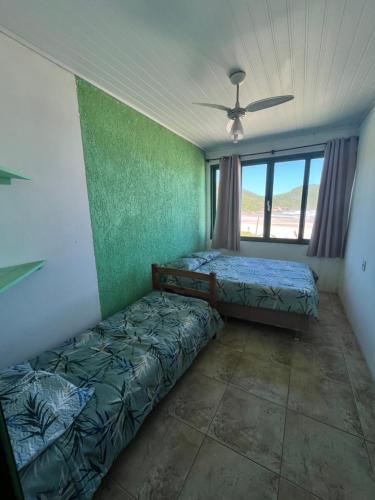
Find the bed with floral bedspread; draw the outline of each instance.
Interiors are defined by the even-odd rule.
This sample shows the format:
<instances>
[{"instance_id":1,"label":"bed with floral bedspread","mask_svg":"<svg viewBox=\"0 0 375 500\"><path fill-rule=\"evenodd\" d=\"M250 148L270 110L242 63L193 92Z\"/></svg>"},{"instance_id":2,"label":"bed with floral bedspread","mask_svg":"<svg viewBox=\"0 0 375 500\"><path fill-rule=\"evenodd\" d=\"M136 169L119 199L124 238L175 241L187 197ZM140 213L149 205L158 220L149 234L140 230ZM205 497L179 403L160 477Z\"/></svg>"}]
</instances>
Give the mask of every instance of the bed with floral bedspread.
<instances>
[{"instance_id":1,"label":"bed with floral bedspread","mask_svg":"<svg viewBox=\"0 0 375 500\"><path fill-rule=\"evenodd\" d=\"M152 292L132 305L99 324L93 329L71 339L59 347L45 352L29 362L32 369L42 373L56 374L68 381L70 385L89 391L87 404L63 434L19 471L26 499L90 499L114 460L134 436L147 415L166 394L190 365L198 353L218 331L223 326L219 314L204 301L168 293ZM30 435L35 433L35 428L30 429Z\"/></svg>"},{"instance_id":2,"label":"bed with floral bedspread","mask_svg":"<svg viewBox=\"0 0 375 500\"><path fill-rule=\"evenodd\" d=\"M225 255L221 255L218 251L196 252L188 257L182 258L165 266L168 267L176 267L206 274L214 272L217 278L217 302L262 308L270 310L290 312L317 318L318 312L319 297L313 274L309 266L299 262ZM186 287L203 289L207 286L204 282L187 278L174 277L168 279L171 283Z\"/></svg>"}]
</instances>

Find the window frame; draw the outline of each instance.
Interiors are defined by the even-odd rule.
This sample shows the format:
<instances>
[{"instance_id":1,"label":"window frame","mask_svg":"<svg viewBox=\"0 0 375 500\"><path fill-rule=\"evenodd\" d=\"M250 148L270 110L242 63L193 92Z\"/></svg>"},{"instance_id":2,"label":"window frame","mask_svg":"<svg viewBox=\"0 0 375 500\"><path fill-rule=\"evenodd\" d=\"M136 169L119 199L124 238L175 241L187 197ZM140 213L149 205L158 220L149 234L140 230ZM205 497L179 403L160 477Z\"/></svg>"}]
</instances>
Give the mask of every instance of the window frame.
<instances>
[{"instance_id":1,"label":"window frame","mask_svg":"<svg viewBox=\"0 0 375 500\"><path fill-rule=\"evenodd\" d=\"M306 209L307 202L311 160L319 158L324 158L324 150L314 152L289 155L275 156L241 161L241 168L248 166L260 164L266 164L267 168L265 192L264 215L264 226L263 237L257 237L241 236L241 241L263 242L276 243L284 243L302 245L307 245L310 240L303 237L305 227ZM274 175L274 169L275 163L293 161L295 160L305 160L304 178L303 181L301 203L301 210L299 224L298 238L294 239L288 238L271 238L270 235L272 212L273 195ZM210 166L211 172L211 237L212 239L214 225L216 216L216 173L219 169L219 164L213 164ZM270 204L270 211L267 210L267 200Z\"/></svg>"}]
</instances>

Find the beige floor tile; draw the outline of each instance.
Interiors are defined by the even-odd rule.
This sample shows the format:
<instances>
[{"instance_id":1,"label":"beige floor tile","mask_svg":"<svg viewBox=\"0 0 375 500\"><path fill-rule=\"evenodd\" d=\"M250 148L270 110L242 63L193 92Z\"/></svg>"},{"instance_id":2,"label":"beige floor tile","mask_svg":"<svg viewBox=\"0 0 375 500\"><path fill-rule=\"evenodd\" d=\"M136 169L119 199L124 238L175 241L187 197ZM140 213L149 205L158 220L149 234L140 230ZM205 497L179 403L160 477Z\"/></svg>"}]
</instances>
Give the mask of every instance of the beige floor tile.
<instances>
[{"instance_id":1,"label":"beige floor tile","mask_svg":"<svg viewBox=\"0 0 375 500\"><path fill-rule=\"evenodd\" d=\"M324 293L320 293L319 316L321 316L320 312L326 312L334 317L337 321L341 321L343 318L347 323L347 319L343 308L339 298L337 294L330 293L328 294Z\"/></svg>"},{"instance_id":2,"label":"beige floor tile","mask_svg":"<svg viewBox=\"0 0 375 500\"><path fill-rule=\"evenodd\" d=\"M135 497L141 499L156 499L164 500L177 498L201 444L203 439L204 435L176 419L156 410L147 420L134 440L120 456L111 469L111 477Z\"/></svg>"},{"instance_id":3,"label":"beige floor tile","mask_svg":"<svg viewBox=\"0 0 375 500\"><path fill-rule=\"evenodd\" d=\"M370 459L372 466L374 478L375 476L375 443L366 442L366 444L368 451Z\"/></svg>"},{"instance_id":4,"label":"beige floor tile","mask_svg":"<svg viewBox=\"0 0 375 500\"><path fill-rule=\"evenodd\" d=\"M289 408L351 433L362 436L362 430L358 415L357 409L351 386L343 383L334 381L314 374L308 371L293 369L291 375L288 403Z\"/></svg>"},{"instance_id":5,"label":"beige floor tile","mask_svg":"<svg viewBox=\"0 0 375 500\"><path fill-rule=\"evenodd\" d=\"M286 365L260 359L255 355L248 353L244 353L240 358L236 366L232 377L230 383L236 385L253 394L279 404L286 405L288 390L290 371L290 367Z\"/></svg>"},{"instance_id":6,"label":"beige floor tile","mask_svg":"<svg viewBox=\"0 0 375 500\"><path fill-rule=\"evenodd\" d=\"M359 416L365 438L375 443L375 388L373 384L372 385L362 389L354 389L354 392Z\"/></svg>"},{"instance_id":7,"label":"beige floor tile","mask_svg":"<svg viewBox=\"0 0 375 500\"><path fill-rule=\"evenodd\" d=\"M236 350L243 351L249 334L252 328L253 328L251 323L243 321L230 318L225 322L225 326L221 334L218 339L218 342L231 348Z\"/></svg>"},{"instance_id":8,"label":"beige floor tile","mask_svg":"<svg viewBox=\"0 0 375 500\"><path fill-rule=\"evenodd\" d=\"M367 389L371 387L375 387L375 383L373 379L370 371L366 362L363 357L354 356L346 355L345 358L348 371L350 379L352 384L355 389L360 390Z\"/></svg>"},{"instance_id":9,"label":"beige floor tile","mask_svg":"<svg viewBox=\"0 0 375 500\"><path fill-rule=\"evenodd\" d=\"M350 383L344 357L342 353L326 347L311 345L302 342L294 347L292 366L293 368L337 381L349 384Z\"/></svg>"},{"instance_id":10,"label":"beige floor tile","mask_svg":"<svg viewBox=\"0 0 375 500\"><path fill-rule=\"evenodd\" d=\"M319 319L324 323L330 324L337 323L341 323L350 329L350 325L343 309L339 301L332 297L328 302L322 301L322 296L320 302L318 309L319 315Z\"/></svg>"},{"instance_id":11,"label":"beige floor tile","mask_svg":"<svg viewBox=\"0 0 375 500\"><path fill-rule=\"evenodd\" d=\"M209 430L209 435L243 454L249 458L279 474L280 467L285 414L284 408L232 387L228 387L225 393Z\"/></svg>"},{"instance_id":12,"label":"beige floor tile","mask_svg":"<svg viewBox=\"0 0 375 500\"><path fill-rule=\"evenodd\" d=\"M371 470L367 452L363 439L351 435L288 410L287 415L281 475L287 478L324 499L350 499L373 500L375 496L375 483Z\"/></svg>"},{"instance_id":13,"label":"beige floor tile","mask_svg":"<svg viewBox=\"0 0 375 500\"><path fill-rule=\"evenodd\" d=\"M362 358L355 356L347 356L345 357L350 379L352 384L356 401L359 416L365 438L371 441L375 442L375 385L370 371L365 360Z\"/></svg>"},{"instance_id":14,"label":"beige floor tile","mask_svg":"<svg viewBox=\"0 0 375 500\"><path fill-rule=\"evenodd\" d=\"M171 392L161 404L161 409L167 411L169 415L175 416L204 433L207 431L219 403L224 393L226 386L224 383L215 380L204 375L193 368L184 375L184 376L176 385Z\"/></svg>"},{"instance_id":15,"label":"beige floor tile","mask_svg":"<svg viewBox=\"0 0 375 500\"><path fill-rule=\"evenodd\" d=\"M307 491L293 484L289 481L283 478L280 478L280 484L279 489L278 500L317 500L318 497Z\"/></svg>"},{"instance_id":16,"label":"beige floor tile","mask_svg":"<svg viewBox=\"0 0 375 500\"><path fill-rule=\"evenodd\" d=\"M337 314L331 305L319 305L318 311L319 319L319 324L322 325L333 325L336 323L337 319Z\"/></svg>"},{"instance_id":17,"label":"beige floor tile","mask_svg":"<svg viewBox=\"0 0 375 500\"><path fill-rule=\"evenodd\" d=\"M221 381L226 382L231 379L233 372L238 360L240 353L236 350L218 342L213 342L199 355L194 364L194 370L198 370L207 376Z\"/></svg>"},{"instance_id":18,"label":"beige floor tile","mask_svg":"<svg viewBox=\"0 0 375 500\"><path fill-rule=\"evenodd\" d=\"M209 438L206 438L190 472L179 500L227 500L231 499L240 500L277 500L278 476L224 446Z\"/></svg>"},{"instance_id":19,"label":"beige floor tile","mask_svg":"<svg viewBox=\"0 0 375 500\"><path fill-rule=\"evenodd\" d=\"M353 332L344 332L341 336L341 340L343 348L343 352L345 357L354 358L359 360L363 360L363 354L360 347L358 342Z\"/></svg>"},{"instance_id":20,"label":"beige floor tile","mask_svg":"<svg viewBox=\"0 0 375 500\"><path fill-rule=\"evenodd\" d=\"M132 500L135 498L125 491L118 485L114 481L109 478L111 477L105 477L100 487L95 494L93 500Z\"/></svg>"},{"instance_id":21,"label":"beige floor tile","mask_svg":"<svg viewBox=\"0 0 375 500\"><path fill-rule=\"evenodd\" d=\"M293 350L295 341L294 340L294 334L290 331L278 328L266 327L261 326L249 332L249 333L246 345L245 346L245 352L253 354L265 361L270 361L288 365L291 364Z\"/></svg>"},{"instance_id":22,"label":"beige floor tile","mask_svg":"<svg viewBox=\"0 0 375 500\"><path fill-rule=\"evenodd\" d=\"M312 319L310 322L310 326L308 332L302 334L301 341L313 345L334 349L338 351L342 351L342 346L341 337L338 329L335 324L327 324L322 321Z\"/></svg>"},{"instance_id":23,"label":"beige floor tile","mask_svg":"<svg viewBox=\"0 0 375 500\"><path fill-rule=\"evenodd\" d=\"M329 292L320 292L319 295L319 307L322 307L326 305L328 306L331 305L331 298L333 294Z\"/></svg>"}]
</instances>

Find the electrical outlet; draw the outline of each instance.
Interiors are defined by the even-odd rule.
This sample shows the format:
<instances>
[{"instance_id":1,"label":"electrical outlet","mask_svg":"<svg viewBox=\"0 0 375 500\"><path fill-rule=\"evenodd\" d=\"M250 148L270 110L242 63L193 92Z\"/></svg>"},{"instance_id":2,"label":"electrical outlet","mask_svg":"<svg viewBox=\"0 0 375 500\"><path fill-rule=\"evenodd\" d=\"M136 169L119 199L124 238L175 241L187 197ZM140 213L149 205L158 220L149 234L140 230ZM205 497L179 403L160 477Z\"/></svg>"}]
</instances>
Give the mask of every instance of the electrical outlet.
<instances>
[{"instance_id":1,"label":"electrical outlet","mask_svg":"<svg viewBox=\"0 0 375 500\"><path fill-rule=\"evenodd\" d=\"M363 258L362 265L362 271L365 272L366 270L367 265L367 261L364 259Z\"/></svg>"}]
</instances>

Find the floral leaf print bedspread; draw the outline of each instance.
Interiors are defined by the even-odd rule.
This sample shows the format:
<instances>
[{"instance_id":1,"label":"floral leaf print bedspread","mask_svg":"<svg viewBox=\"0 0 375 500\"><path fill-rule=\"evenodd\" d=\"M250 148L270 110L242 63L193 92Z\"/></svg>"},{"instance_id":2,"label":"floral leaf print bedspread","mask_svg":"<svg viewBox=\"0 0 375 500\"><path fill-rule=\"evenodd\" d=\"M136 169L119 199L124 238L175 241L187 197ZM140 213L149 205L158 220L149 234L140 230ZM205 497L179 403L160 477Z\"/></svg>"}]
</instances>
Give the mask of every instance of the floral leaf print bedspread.
<instances>
[{"instance_id":1,"label":"floral leaf print bedspread","mask_svg":"<svg viewBox=\"0 0 375 500\"><path fill-rule=\"evenodd\" d=\"M152 292L122 311L98 324L95 328L71 339L55 349L47 351L30 361L31 368L58 374L77 387L92 389L92 396L85 407L66 431L36 458L20 470L20 476L26 499L55 499L66 500L91 498L116 457L131 440L146 417L154 407L169 391L190 365L198 353L223 326L220 315L204 301L168 293Z\"/></svg>"},{"instance_id":2,"label":"floral leaf print bedspread","mask_svg":"<svg viewBox=\"0 0 375 500\"><path fill-rule=\"evenodd\" d=\"M196 272L206 273L215 272L217 276L217 301L297 313L318 317L319 297L312 272L309 266L303 263L287 261L220 255L196 268ZM201 281L197 281L186 278L170 278L171 282L184 286L189 286L199 289L203 289L208 286Z\"/></svg>"}]
</instances>

